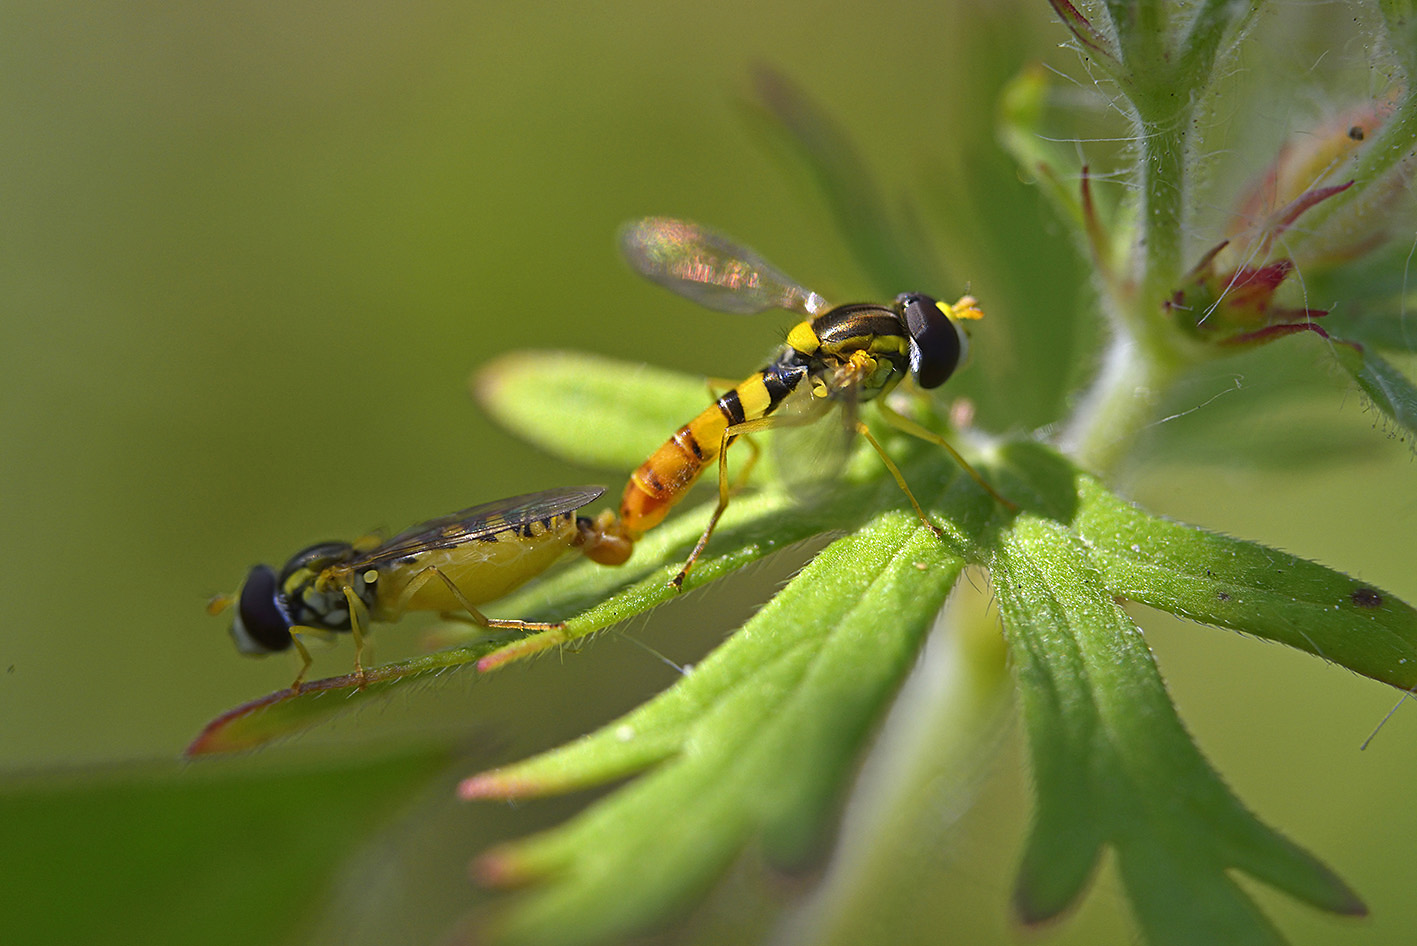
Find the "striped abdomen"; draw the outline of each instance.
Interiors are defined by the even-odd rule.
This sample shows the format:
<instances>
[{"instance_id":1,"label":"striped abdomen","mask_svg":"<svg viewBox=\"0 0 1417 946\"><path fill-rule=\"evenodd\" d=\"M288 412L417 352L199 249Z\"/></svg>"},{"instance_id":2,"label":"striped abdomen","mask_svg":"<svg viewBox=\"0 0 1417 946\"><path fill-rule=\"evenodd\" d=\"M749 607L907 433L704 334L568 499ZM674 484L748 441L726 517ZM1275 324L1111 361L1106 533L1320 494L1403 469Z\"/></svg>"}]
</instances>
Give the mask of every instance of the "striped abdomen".
<instances>
[{"instance_id":1,"label":"striped abdomen","mask_svg":"<svg viewBox=\"0 0 1417 946\"><path fill-rule=\"evenodd\" d=\"M807 359L799 352L788 346L775 361L718 399L708 408L681 428L633 473L623 495L619 514L623 530L632 539L637 539L662 521L672 507L688 490L707 466L715 461L724 445L724 434L729 427L770 414L805 377L808 369Z\"/></svg>"}]
</instances>

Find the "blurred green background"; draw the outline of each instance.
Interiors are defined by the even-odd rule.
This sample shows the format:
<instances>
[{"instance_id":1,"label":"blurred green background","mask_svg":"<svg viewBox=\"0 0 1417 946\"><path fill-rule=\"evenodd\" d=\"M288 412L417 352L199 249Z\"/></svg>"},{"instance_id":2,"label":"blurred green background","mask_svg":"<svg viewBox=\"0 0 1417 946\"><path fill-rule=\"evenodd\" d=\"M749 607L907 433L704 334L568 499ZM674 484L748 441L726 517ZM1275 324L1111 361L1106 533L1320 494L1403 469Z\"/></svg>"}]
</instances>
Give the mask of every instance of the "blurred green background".
<instances>
[{"instance_id":1,"label":"blurred green background","mask_svg":"<svg viewBox=\"0 0 1417 946\"><path fill-rule=\"evenodd\" d=\"M240 659L204 602L233 588L253 561L276 562L312 541L392 528L503 495L582 481L618 487L626 472L567 468L489 424L466 394L469 372L496 354L528 346L579 349L716 376L738 377L760 364L790 319L714 316L639 282L618 262L613 236L621 221L651 212L687 216L731 232L831 299L872 295L809 183L749 110L751 68L768 62L798 82L854 135L888 196L932 223L953 286L907 288L978 294L990 313L962 382L986 428L1027 431L1061 416L1065 380L1087 367L1072 319L1087 297L1085 271L993 137L997 90L1024 63L1043 58L1079 73L1043 3L726 2L710 5L623 3L7 4L0 33L3 339L0 349L0 515L4 632L0 639L0 805L10 839L1 881L24 902L13 942L432 941L483 897L465 881L464 864L481 847L564 817L579 799L512 808L453 804L452 779L586 731L671 683L675 672L633 637L676 661L695 661L800 563L785 559L600 639L585 652L476 680L470 672L246 759L179 766L179 751L212 715L290 682L292 663ZM1406 852L1417 846L1417 817L1404 792L1417 772L1417 722L1407 706L1364 753L1358 747L1397 696L1309 657L1154 615L1141 615L1187 724L1244 801L1328 862L1366 897L1374 917L1358 923L1329 920L1256 890L1296 943L1409 943L1417 916ZM1188 389L1177 413L1233 392L1157 431L1156 458L1128 487L1149 508L1323 561L1414 600L1412 458L1326 369L1320 346L1300 342L1223 365ZM1028 813L1026 767L1010 741L958 843L922 882L921 925L945 942L1010 941L1010 876ZM1116 882L1106 870L1078 915L1046 933L1050 943L1129 938ZM1234 462L1230 446L1274 439L1303 461L1265 466ZM380 659L411 653L416 635L399 626L378 634ZM347 670L348 646L317 653L317 674ZM274 886L283 897L261 908L243 897Z\"/></svg>"}]
</instances>

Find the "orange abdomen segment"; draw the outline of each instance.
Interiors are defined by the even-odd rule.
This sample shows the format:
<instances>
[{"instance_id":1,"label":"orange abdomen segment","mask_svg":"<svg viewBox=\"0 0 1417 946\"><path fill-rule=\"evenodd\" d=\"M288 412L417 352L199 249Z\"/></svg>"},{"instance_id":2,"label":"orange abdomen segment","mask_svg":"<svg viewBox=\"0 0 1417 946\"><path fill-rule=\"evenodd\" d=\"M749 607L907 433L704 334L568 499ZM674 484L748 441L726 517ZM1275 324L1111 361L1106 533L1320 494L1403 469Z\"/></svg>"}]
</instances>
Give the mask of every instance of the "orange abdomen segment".
<instances>
[{"instance_id":1,"label":"orange abdomen segment","mask_svg":"<svg viewBox=\"0 0 1417 946\"><path fill-rule=\"evenodd\" d=\"M659 524L699 477L705 468L718 457L724 431L729 425L729 419L722 407L722 399L679 430L633 473L622 496L620 518L626 532L635 540Z\"/></svg>"}]
</instances>

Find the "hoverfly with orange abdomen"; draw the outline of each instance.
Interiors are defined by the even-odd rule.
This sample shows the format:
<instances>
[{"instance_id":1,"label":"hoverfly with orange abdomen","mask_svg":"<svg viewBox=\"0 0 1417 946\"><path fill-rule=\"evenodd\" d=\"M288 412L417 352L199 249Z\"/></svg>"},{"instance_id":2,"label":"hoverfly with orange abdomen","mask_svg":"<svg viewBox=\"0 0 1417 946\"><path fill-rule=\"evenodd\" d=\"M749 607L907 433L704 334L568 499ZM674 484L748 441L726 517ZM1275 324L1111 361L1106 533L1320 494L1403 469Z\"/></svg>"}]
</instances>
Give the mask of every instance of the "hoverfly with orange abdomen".
<instances>
[{"instance_id":1,"label":"hoverfly with orange abdomen","mask_svg":"<svg viewBox=\"0 0 1417 946\"><path fill-rule=\"evenodd\" d=\"M719 469L719 501L695 548L671 583L678 588L705 548L730 499L726 452L738 437L775 428L814 423L835 408L844 408L849 428L869 441L925 525L938 534L898 469L854 408L859 402L877 399L881 416L894 428L946 449L979 486L1002 505L1015 509L941 436L892 410L882 399L909 376L924 390L942 385L964 361L968 351L967 323L983 316L974 299L966 295L951 305L919 293L902 293L891 304L855 303L832 306L820 295L800 285L751 250L714 231L688 221L657 217L631 223L621 233L621 250L631 266L648 279L710 309L749 315L780 308L803 315L771 362L725 394L678 431L630 476L617 514L606 511L594 523L600 533L634 542L659 523L715 459Z\"/></svg>"}]
</instances>

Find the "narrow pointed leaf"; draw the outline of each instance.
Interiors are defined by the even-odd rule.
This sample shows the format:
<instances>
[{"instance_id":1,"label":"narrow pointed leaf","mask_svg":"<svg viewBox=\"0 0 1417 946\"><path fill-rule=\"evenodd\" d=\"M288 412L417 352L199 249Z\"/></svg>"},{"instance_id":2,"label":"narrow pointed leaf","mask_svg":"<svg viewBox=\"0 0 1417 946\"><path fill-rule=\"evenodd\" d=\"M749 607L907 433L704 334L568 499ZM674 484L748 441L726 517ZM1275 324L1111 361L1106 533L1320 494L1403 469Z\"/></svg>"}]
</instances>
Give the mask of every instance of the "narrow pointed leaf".
<instances>
[{"instance_id":1,"label":"narrow pointed leaf","mask_svg":"<svg viewBox=\"0 0 1417 946\"><path fill-rule=\"evenodd\" d=\"M499 423L550 453L618 471L637 467L655 447L711 402L706 380L677 372L581 353L558 351L526 351L504 354L481 367L471 379L471 388L480 405Z\"/></svg>"},{"instance_id":2,"label":"narrow pointed leaf","mask_svg":"<svg viewBox=\"0 0 1417 946\"><path fill-rule=\"evenodd\" d=\"M1417 685L1417 610L1380 588L1280 551L1152 516L1114 495L1086 476L1079 481L1083 501L1076 524L1079 535L1090 544L1110 592L1201 622L1231 628L1313 653L1353 671L1405 690Z\"/></svg>"},{"instance_id":3,"label":"narrow pointed leaf","mask_svg":"<svg viewBox=\"0 0 1417 946\"><path fill-rule=\"evenodd\" d=\"M1357 348L1344 344L1333 345L1332 350L1341 366L1352 376L1371 403L1409 436L1417 434L1417 390L1409 379L1370 347Z\"/></svg>"},{"instance_id":4,"label":"narrow pointed leaf","mask_svg":"<svg viewBox=\"0 0 1417 946\"><path fill-rule=\"evenodd\" d=\"M472 796L495 784L556 790L585 780L568 774L568 767L585 767L598 779L626 770L628 761L659 762L653 770L561 829L490 852L480 863L484 879L505 883L546 882L514 907L499 927L506 942L579 943L620 937L682 907L756 836L771 860L791 865L815 850L824 820L873 721L911 664L920 639L963 564L906 512L890 512L864 530L833 544L761 612L671 690L598 734L530 762L471 780Z\"/></svg>"},{"instance_id":5,"label":"narrow pointed leaf","mask_svg":"<svg viewBox=\"0 0 1417 946\"><path fill-rule=\"evenodd\" d=\"M1085 50L1097 57L1110 68L1116 68L1118 57L1113 41L1099 30L1068 0L1048 0L1054 11Z\"/></svg>"},{"instance_id":6,"label":"narrow pointed leaf","mask_svg":"<svg viewBox=\"0 0 1417 946\"><path fill-rule=\"evenodd\" d=\"M483 655L500 645L492 640L473 645L439 652L367 669L362 681L354 673L306 682L298 693L286 688L236 707L208 723L185 751L188 757L246 751L317 725L388 694L394 688L425 677L476 662Z\"/></svg>"},{"instance_id":7,"label":"narrow pointed leaf","mask_svg":"<svg viewBox=\"0 0 1417 946\"><path fill-rule=\"evenodd\" d=\"M1341 881L1313 857L1258 821L1235 799L1196 749L1173 710L1143 637L1115 601L1087 544L1058 523L1024 516L998 549L991 569L1015 664L1033 758L1039 806L1015 900L1023 918L1036 923L1067 907L1097 857L1100 838L1113 847L1138 920L1152 943L1279 943L1281 938L1227 872L1237 868L1321 909L1344 913L1362 912L1361 902Z\"/></svg>"}]
</instances>

